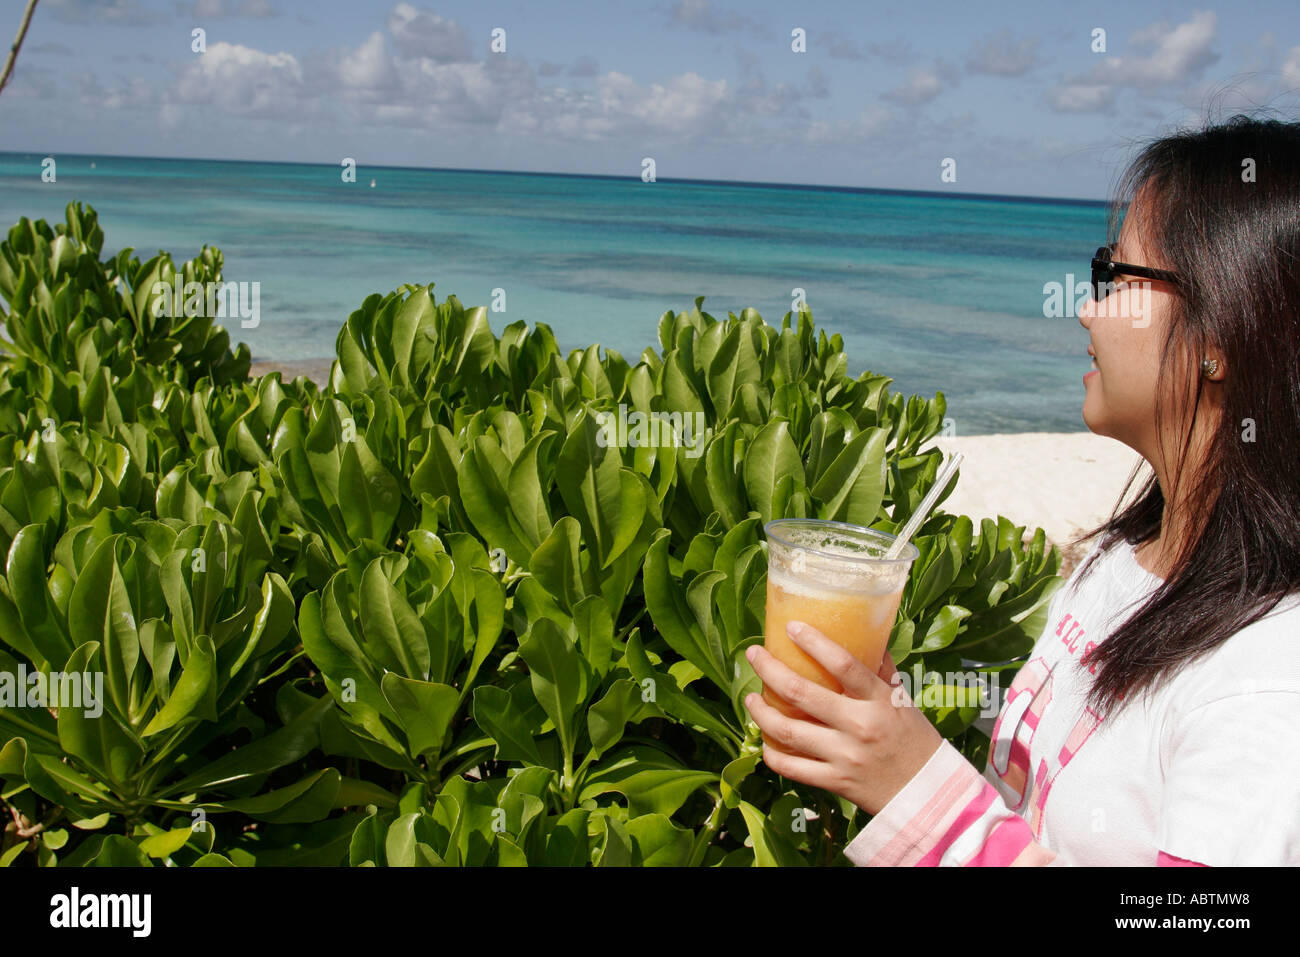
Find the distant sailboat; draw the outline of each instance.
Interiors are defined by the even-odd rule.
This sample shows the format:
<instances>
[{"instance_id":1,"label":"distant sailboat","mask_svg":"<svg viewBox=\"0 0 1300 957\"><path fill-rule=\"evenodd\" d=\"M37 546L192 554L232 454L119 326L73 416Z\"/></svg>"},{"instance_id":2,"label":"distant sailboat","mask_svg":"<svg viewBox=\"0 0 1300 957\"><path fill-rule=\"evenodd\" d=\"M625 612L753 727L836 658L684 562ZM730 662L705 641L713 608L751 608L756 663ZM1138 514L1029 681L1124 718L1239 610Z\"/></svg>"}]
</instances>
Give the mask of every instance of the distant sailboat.
<instances>
[{"instance_id":1,"label":"distant sailboat","mask_svg":"<svg viewBox=\"0 0 1300 957\"><path fill-rule=\"evenodd\" d=\"M376 180L372 179L370 182L370 188L375 188L376 184Z\"/></svg>"},{"instance_id":2,"label":"distant sailboat","mask_svg":"<svg viewBox=\"0 0 1300 957\"><path fill-rule=\"evenodd\" d=\"M92 161L90 164L90 168L93 169L95 168L96 164Z\"/></svg>"}]
</instances>

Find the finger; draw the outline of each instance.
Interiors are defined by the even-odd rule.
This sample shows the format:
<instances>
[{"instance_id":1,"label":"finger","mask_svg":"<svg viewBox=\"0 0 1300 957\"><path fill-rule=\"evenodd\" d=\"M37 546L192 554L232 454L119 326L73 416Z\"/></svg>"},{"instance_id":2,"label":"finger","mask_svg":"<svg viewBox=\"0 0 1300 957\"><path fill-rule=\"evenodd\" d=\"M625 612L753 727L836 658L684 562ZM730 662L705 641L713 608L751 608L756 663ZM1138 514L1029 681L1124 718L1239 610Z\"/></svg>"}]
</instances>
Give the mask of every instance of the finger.
<instances>
[{"instance_id":1,"label":"finger","mask_svg":"<svg viewBox=\"0 0 1300 957\"><path fill-rule=\"evenodd\" d=\"M887 649L882 657L881 665L876 674L886 685L893 685L897 683L894 677L898 675L896 665Z\"/></svg>"},{"instance_id":2,"label":"finger","mask_svg":"<svg viewBox=\"0 0 1300 957\"><path fill-rule=\"evenodd\" d=\"M801 754L812 758L826 760L843 751L842 734L824 725L789 717L770 705L758 694L749 694L745 701L751 715L763 734L765 743L773 743L782 750Z\"/></svg>"},{"instance_id":3,"label":"finger","mask_svg":"<svg viewBox=\"0 0 1300 957\"><path fill-rule=\"evenodd\" d=\"M826 790L833 790L832 786L836 781L836 775L832 766L823 761L789 753L764 741L762 753L764 764L771 770L783 777Z\"/></svg>"},{"instance_id":4,"label":"finger","mask_svg":"<svg viewBox=\"0 0 1300 957\"><path fill-rule=\"evenodd\" d=\"M846 702L845 697L799 675L761 646L754 645L746 649L746 656L765 685L792 707L827 725L837 725L844 717L843 706Z\"/></svg>"},{"instance_id":5,"label":"finger","mask_svg":"<svg viewBox=\"0 0 1300 957\"><path fill-rule=\"evenodd\" d=\"M864 664L840 644L828 638L814 627L803 622L791 621L787 626L787 633L795 644L836 679L850 697L862 700L870 700L888 692L888 686Z\"/></svg>"},{"instance_id":6,"label":"finger","mask_svg":"<svg viewBox=\"0 0 1300 957\"><path fill-rule=\"evenodd\" d=\"M888 698L889 703L897 708L909 708L917 706L908 686L904 681L903 675L898 671L895 663L887 651L882 660L882 664L877 676L889 687Z\"/></svg>"}]
</instances>

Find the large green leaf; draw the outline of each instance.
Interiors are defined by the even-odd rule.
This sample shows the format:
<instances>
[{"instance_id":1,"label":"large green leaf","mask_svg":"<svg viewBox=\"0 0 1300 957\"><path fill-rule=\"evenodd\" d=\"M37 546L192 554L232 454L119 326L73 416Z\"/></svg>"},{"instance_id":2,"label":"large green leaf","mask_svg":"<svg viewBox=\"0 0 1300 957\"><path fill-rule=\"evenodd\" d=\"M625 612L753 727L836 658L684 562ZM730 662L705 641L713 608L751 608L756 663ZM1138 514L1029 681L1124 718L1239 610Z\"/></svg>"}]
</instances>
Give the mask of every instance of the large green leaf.
<instances>
[{"instance_id":1,"label":"large green leaf","mask_svg":"<svg viewBox=\"0 0 1300 957\"><path fill-rule=\"evenodd\" d=\"M792 841L786 836L776 824L750 803L741 800L739 807L753 845L756 866L807 866L807 861L795 848Z\"/></svg>"},{"instance_id":2,"label":"large green leaf","mask_svg":"<svg viewBox=\"0 0 1300 957\"><path fill-rule=\"evenodd\" d=\"M577 519L581 527L583 542L595 556L599 567L603 567L615 554L616 531L620 512L623 481L620 477L622 461L619 449L602 445L603 431L592 416L584 414L576 423L562 446L556 465L556 483L570 515Z\"/></svg>"},{"instance_id":3,"label":"large green leaf","mask_svg":"<svg viewBox=\"0 0 1300 957\"><path fill-rule=\"evenodd\" d=\"M229 752L200 768L167 788L165 792L183 794L212 789L218 789L277 769L300 759L318 744L318 726L325 712L333 706L333 700L326 695L304 710L288 724L266 736Z\"/></svg>"},{"instance_id":4,"label":"large green leaf","mask_svg":"<svg viewBox=\"0 0 1300 957\"><path fill-rule=\"evenodd\" d=\"M307 823L322 820L336 807L341 778L339 772L331 767L312 773L295 783L254 797L223 801L206 807L210 811L239 811L257 819L273 823Z\"/></svg>"},{"instance_id":5,"label":"large green leaf","mask_svg":"<svg viewBox=\"0 0 1300 957\"><path fill-rule=\"evenodd\" d=\"M553 525L548 504L546 489L542 483L538 459L542 450L554 440L556 432L546 431L533 436L527 443L517 459L512 463L507 484L510 510L516 520L515 525L520 531L523 544L533 551L550 535Z\"/></svg>"},{"instance_id":6,"label":"large green leaf","mask_svg":"<svg viewBox=\"0 0 1300 957\"><path fill-rule=\"evenodd\" d=\"M359 606L359 617L367 648L373 650L386 667L399 672L406 677L425 681L429 680L431 663L429 645L420 618L386 576L382 559L376 559L367 566L362 576Z\"/></svg>"},{"instance_id":7,"label":"large green leaf","mask_svg":"<svg viewBox=\"0 0 1300 957\"><path fill-rule=\"evenodd\" d=\"M137 735L101 700L95 700L94 678L98 670L98 644L90 643L77 649L63 667L62 674L48 676L51 697L55 697L54 682L58 681L58 738L61 748L70 756L80 759L82 766L93 769L98 778L119 792L127 788L127 784L145 753L145 748ZM79 686L81 701L76 701Z\"/></svg>"},{"instance_id":8,"label":"large green leaf","mask_svg":"<svg viewBox=\"0 0 1300 957\"><path fill-rule=\"evenodd\" d=\"M460 695L456 689L448 685L408 678L389 672L383 676L381 687L385 697L396 713L406 733L411 755L415 757L430 751L436 754L441 750L459 705Z\"/></svg>"},{"instance_id":9,"label":"large green leaf","mask_svg":"<svg viewBox=\"0 0 1300 957\"><path fill-rule=\"evenodd\" d=\"M588 819L591 812L582 808L576 808L567 812L555 821L547 838L544 862L545 866L586 866L591 862L590 841L588 834Z\"/></svg>"},{"instance_id":10,"label":"large green leaf","mask_svg":"<svg viewBox=\"0 0 1300 957\"><path fill-rule=\"evenodd\" d=\"M819 518L853 523L865 527L875 523L885 493L887 474L885 451L888 435L885 429L871 429L860 432L848 442L825 470L812 490L813 497L821 502L818 512Z\"/></svg>"},{"instance_id":11,"label":"large green leaf","mask_svg":"<svg viewBox=\"0 0 1300 957\"><path fill-rule=\"evenodd\" d=\"M579 651L551 620L543 618L535 622L519 646L519 654L529 666L531 686L536 699L556 727L564 754L571 760L576 746L578 713L586 703L591 676L589 667Z\"/></svg>"},{"instance_id":12,"label":"large green leaf","mask_svg":"<svg viewBox=\"0 0 1300 957\"><path fill-rule=\"evenodd\" d=\"M655 703L660 709L679 720L709 732L717 741L730 749L737 749L741 742L740 734L702 700L686 689L682 689L669 673L654 671L638 636L635 632L628 639L626 655L629 669L641 688L643 700Z\"/></svg>"},{"instance_id":13,"label":"large green leaf","mask_svg":"<svg viewBox=\"0 0 1300 957\"><path fill-rule=\"evenodd\" d=\"M642 700L641 686L635 680L623 679L614 683L601 700L595 703L587 712L587 722L592 752L596 757L616 745L622 737L627 723L639 720L643 717L661 713L657 707Z\"/></svg>"},{"instance_id":14,"label":"large green leaf","mask_svg":"<svg viewBox=\"0 0 1300 957\"><path fill-rule=\"evenodd\" d=\"M628 802L629 812L633 815L656 813L671 817L695 790L718 781L718 774L710 772L668 769L655 769L637 770L634 765L616 773L604 775L583 788L580 799L584 801L610 791L616 791L624 795Z\"/></svg>"},{"instance_id":15,"label":"large green leaf","mask_svg":"<svg viewBox=\"0 0 1300 957\"><path fill-rule=\"evenodd\" d=\"M100 644L108 696L120 715L130 715L130 684L140 657L140 648L137 627L137 612L132 603L117 555L120 537L114 535L104 540L94 552L78 577L71 595L71 605L79 610L69 621L70 633L78 646L96 642Z\"/></svg>"},{"instance_id":16,"label":"large green leaf","mask_svg":"<svg viewBox=\"0 0 1300 957\"><path fill-rule=\"evenodd\" d=\"M645 561L643 579L647 606L657 629L672 649L696 666L720 688L730 688L731 676L727 669L718 648L710 646L709 640L696 617L682 586L670 573L668 552L669 535L661 534L650 547ZM711 572L709 581L716 583L715 573Z\"/></svg>"},{"instance_id":17,"label":"large green leaf","mask_svg":"<svg viewBox=\"0 0 1300 957\"><path fill-rule=\"evenodd\" d=\"M497 759L503 761L523 761L535 765L543 764L544 760L539 751L532 734L515 708L511 695L505 689L489 685L475 689L473 711L475 721L495 741Z\"/></svg>"},{"instance_id":18,"label":"large green leaf","mask_svg":"<svg viewBox=\"0 0 1300 957\"><path fill-rule=\"evenodd\" d=\"M45 531L41 525L30 525L19 530L13 539L7 559L7 575L10 597L21 619L22 627L34 647L45 661L56 667L62 665L77 645L86 643L69 636L63 625L63 617L50 603L46 575Z\"/></svg>"},{"instance_id":19,"label":"large green leaf","mask_svg":"<svg viewBox=\"0 0 1300 957\"><path fill-rule=\"evenodd\" d=\"M776 513L778 483L783 478L789 477L795 489L803 488L805 483L802 463L796 446L790 434L788 422L773 419L754 437L746 452L744 464L744 483L751 507L758 511L764 523L781 516Z\"/></svg>"},{"instance_id":20,"label":"large green leaf","mask_svg":"<svg viewBox=\"0 0 1300 957\"><path fill-rule=\"evenodd\" d=\"M667 815L651 813L636 817L628 822L627 830L635 845L639 864L647 867L670 866L682 866L688 863L692 845L692 832L675 825Z\"/></svg>"},{"instance_id":21,"label":"large green leaf","mask_svg":"<svg viewBox=\"0 0 1300 957\"><path fill-rule=\"evenodd\" d=\"M347 530L354 540L367 539L382 544L387 542L400 505L400 493L397 481L370 452L364 441L345 442L338 474L339 507L344 519Z\"/></svg>"},{"instance_id":22,"label":"large green leaf","mask_svg":"<svg viewBox=\"0 0 1300 957\"><path fill-rule=\"evenodd\" d=\"M578 522L572 516L563 516L555 524L549 536L533 554L529 563L534 577L556 599L567 609L574 610L588 594L587 578L590 570L583 567L581 545L581 530Z\"/></svg>"},{"instance_id":23,"label":"large green leaf","mask_svg":"<svg viewBox=\"0 0 1300 957\"><path fill-rule=\"evenodd\" d=\"M164 706L151 720L142 733L147 737L169 729L188 717L195 717L216 721L215 705L216 655L211 639L206 635L198 635L183 670Z\"/></svg>"},{"instance_id":24,"label":"large green leaf","mask_svg":"<svg viewBox=\"0 0 1300 957\"><path fill-rule=\"evenodd\" d=\"M458 486L465 510L490 550L501 548L515 564L527 566L533 549L517 534L512 520L513 516L509 479L511 468L510 463L498 445L486 436L479 436L459 463Z\"/></svg>"}]
</instances>

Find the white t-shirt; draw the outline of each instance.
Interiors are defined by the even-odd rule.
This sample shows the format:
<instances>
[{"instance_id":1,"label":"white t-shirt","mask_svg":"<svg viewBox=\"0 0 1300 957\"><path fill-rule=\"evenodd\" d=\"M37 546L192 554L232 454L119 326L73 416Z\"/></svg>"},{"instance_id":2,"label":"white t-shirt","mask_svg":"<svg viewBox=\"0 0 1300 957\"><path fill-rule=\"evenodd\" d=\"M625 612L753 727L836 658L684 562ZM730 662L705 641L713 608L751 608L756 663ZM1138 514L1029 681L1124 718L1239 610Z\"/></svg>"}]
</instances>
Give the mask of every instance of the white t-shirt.
<instances>
[{"instance_id":1,"label":"white t-shirt","mask_svg":"<svg viewBox=\"0 0 1300 957\"><path fill-rule=\"evenodd\" d=\"M1187 664L1150 694L1136 698L1103 723L1084 704L1092 676L1079 659L1096 643L1105 640L1161 583L1138 564L1132 546L1121 543L1105 551L1082 581L1078 569L1050 601L1048 624L1010 688L996 724L983 777L948 742L844 850L856 864L886 864L1263 865L1300 864L1300 595L1286 597L1268 616L1242 630L1208 654Z\"/></svg>"}]
</instances>

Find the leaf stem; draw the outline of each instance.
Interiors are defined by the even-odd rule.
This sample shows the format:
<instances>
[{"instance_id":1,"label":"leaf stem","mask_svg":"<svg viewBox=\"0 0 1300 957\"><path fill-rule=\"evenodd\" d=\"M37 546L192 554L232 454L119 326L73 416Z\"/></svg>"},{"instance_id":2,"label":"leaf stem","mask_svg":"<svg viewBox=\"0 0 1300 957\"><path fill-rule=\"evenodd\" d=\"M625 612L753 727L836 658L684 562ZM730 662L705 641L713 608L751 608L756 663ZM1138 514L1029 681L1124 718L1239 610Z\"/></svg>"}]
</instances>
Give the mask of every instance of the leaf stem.
<instances>
[{"instance_id":1,"label":"leaf stem","mask_svg":"<svg viewBox=\"0 0 1300 957\"><path fill-rule=\"evenodd\" d=\"M16 709L6 709L5 714L5 720L11 723L18 725L47 740L57 745L60 743L56 735L50 733L44 729L25 720L20 717Z\"/></svg>"},{"instance_id":2,"label":"leaf stem","mask_svg":"<svg viewBox=\"0 0 1300 957\"><path fill-rule=\"evenodd\" d=\"M560 784L564 800L564 810L567 811L573 808L576 795L572 754L566 752L563 765L563 772Z\"/></svg>"},{"instance_id":3,"label":"leaf stem","mask_svg":"<svg viewBox=\"0 0 1300 957\"><path fill-rule=\"evenodd\" d=\"M720 792L716 792L715 804L709 816L706 820L704 829L697 835L688 866L697 867L701 865L708 849L726 817L727 810Z\"/></svg>"}]
</instances>

